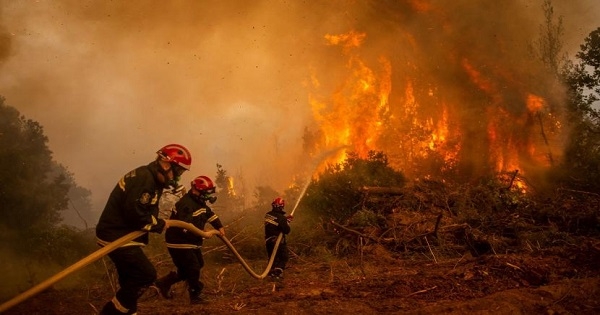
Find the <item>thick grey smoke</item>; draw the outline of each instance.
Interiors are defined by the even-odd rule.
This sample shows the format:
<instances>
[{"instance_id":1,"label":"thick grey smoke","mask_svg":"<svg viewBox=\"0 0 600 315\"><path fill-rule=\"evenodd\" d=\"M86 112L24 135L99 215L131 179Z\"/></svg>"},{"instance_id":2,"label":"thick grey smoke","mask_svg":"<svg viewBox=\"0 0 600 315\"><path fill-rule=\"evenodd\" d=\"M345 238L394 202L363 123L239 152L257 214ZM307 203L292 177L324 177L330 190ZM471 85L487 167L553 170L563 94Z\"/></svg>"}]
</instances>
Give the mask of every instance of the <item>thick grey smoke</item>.
<instances>
[{"instance_id":1,"label":"thick grey smoke","mask_svg":"<svg viewBox=\"0 0 600 315\"><path fill-rule=\"evenodd\" d=\"M0 1L0 94L23 114L43 124L56 160L69 168L79 184L92 190L96 210L101 209L110 190L123 173L154 158L154 152L163 145L174 142L187 146L193 154L193 170L184 176L184 183L199 174L215 176L217 162L232 175L243 177L247 186L266 185L282 190L303 165L299 159L302 149L304 128L313 124L309 99L311 74L317 72L322 84L334 93L338 78L341 52L326 45L324 35L347 33L354 30L367 33L369 41L362 49L365 57L393 56L408 63L400 67L395 63L393 78L399 78L416 64L422 72L435 73L448 53L468 55L474 46L479 54L487 48L489 67L512 62L510 69L522 68L516 54L507 54L516 59L506 60L496 47L495 30L503 28L502 35L513 34L503 49L514 47L519 50L536 34L543 17L540 0L500 1L445 1L437 0L373 1L86 1L71 0L51 1L6 1ZM572 53L593 28L600 15L599 1L572 0L555 4L556 14L564 16L566 30L565 47ZM403 82L392 82L392 89L403 89ZM441 37L450 27L455 37Z\"/></svg>"}]
</instances>

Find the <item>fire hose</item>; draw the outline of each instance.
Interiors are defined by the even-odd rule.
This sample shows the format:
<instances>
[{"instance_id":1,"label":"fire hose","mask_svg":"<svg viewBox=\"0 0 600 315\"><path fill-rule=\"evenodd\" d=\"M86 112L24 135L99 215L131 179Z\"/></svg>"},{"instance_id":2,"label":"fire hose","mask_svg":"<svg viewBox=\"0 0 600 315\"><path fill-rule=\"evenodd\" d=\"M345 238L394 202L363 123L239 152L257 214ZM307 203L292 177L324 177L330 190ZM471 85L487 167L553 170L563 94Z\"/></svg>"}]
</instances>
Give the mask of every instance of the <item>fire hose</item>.
<instances>
[{"instance_id":1,"label":"fire hose","mask_svg":"<svg viewBox=\"0 0 600 315\"><path fill-rule=\"evenodd\" d=\"M272 254L264 271L260 274L256 273L252 269L242 257L235 248L226 237L219 234L217 236L228 248L235 256L246 271L253 277L257 279L264 279L268 274L273 264L277 251L282 240L284 235L283 233L280 233L277 238L275 244L273 248ZM307 188L310 181L307 181L301 192L300 196L296 202L294 207L289 216L289 218L293 218L294 213L299 204L300 200L306 191Z\"/></svg>"},{"instance_id":2,"label":"fire hose","mask_svg":"<svg viewBox=\"0 0 600 315\"><path fill-rule=\"evenodd\" d=\"M245 270L253 277L257 279L264 279L268 274L273 264L278 248L283 237L283 233L280 233L276 241L275 245L273 249L273 253L270 258L266 267L262 274L258 274L252 270L252 269L237 251L227 238L218 234L217 235L225 244L229 249L236 257Z\"/></svg>"}]
</instances>

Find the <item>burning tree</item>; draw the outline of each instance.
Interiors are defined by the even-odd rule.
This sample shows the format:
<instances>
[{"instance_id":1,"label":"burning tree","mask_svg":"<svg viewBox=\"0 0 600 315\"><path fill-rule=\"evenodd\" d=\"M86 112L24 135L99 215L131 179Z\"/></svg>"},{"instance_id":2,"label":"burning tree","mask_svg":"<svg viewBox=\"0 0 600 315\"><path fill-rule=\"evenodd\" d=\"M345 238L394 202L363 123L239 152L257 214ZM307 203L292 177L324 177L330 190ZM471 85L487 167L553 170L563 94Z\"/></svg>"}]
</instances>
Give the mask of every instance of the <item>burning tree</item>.
<instances>
[{"instance_id":1,"label":"burning tree","mask_svg":"<svg viewBox=\"0 0 600 315\"><path fill-rule=\"evenodd\" d=\"M393 245L398 246L414 241L423 248L423 235L439 242L438 227L459 227L462 241L478 253L518 241L525 226L550 222L560 230L593 233L598 220L593 208L597 195L588 191L598 183L599 113L594 106L600 98L598 69L599 29L590 34L577 57L581 62L576 65L561 59L562 20L554 17L550 1L544 1L545 22L540 28L540 38L535 47L526 44L534 36L525 30L516 38L511 26L481 21L480 27L471 27L445 13L446 7L437 7L434 2L412 1L400 4L394 15L380 17L398 40L384 43L364 23L364 30L324 35L324 46L336 52L337 60L328 60L325 70L315 68L309 84L314 124L305 131L305 151L313 155L327 148L347 148L329 159L306 196L308 206L324 209L321 216L341 221L351 233L378 242L403 231L405 239L393 238ZM402 198L388 198L388 222L378 222L375 234L352 228L351 217L361 211L381 209L382 204L363 207L369 199L360 194L356 180L349 180L344 173L345 158L371 160L370 152L384 152L387 165L414 180L412 187L402 187ZM429 214L407 223L396 217L400 213L412 213L423 210ZM406 237L407 228L427 221L424 229L416 229L413 237ZM553 192L549 198L523 192L540 192L543 187ZM566 190L555 184L585 188L585 191ZM555 230L542 237L550 242L559 232ZM498 17L511 13L499 7ZM573 200L578 200L581 206L576 211ZM365 183L373 182L372 178L359 178ZM489 245L492 239L504 244ZM354 184L353 194L347 191Z\"/></svg>"},{"instance_id":2,"label":"burning tree","mask_svg":"<svg viewBox=\"0 0 600 315\"><path fill-rule=\"evenodd\" d=\"M324 36L324 45L340 57L337 62L331 62L326 69L315 69L311 78L310 100L313 112L314 123L304 140L312 141L304 147L311 153L318 152L324 148L347 146L347 150L330 159L330 163L341 162L351 150L364 159L370 151L383 151L388 156L390 166L405 173L409 178L440 177L462 181L468 181L492 174L518 171L520 176L528 176L533 183L556 163L561 161L567 129L561 91L556 89L556 76L538 59L530 57L525 36L520 45L515 43L514 32L509 25L495 24L493 29L482 23L480 28L464 28L463 22L449 19L443 7L412 1L404 6L399 16L390 16L381 24L387 24L396 37L396 42L382 44L376 33L372 39L367 28L363 31L356 30ZM525 183L517 180L518 186L524 189ZM500 8L499 15L511 13ZM410 16L411 24L402 24ZM403 54L393 53L400 48ZM336 74L326 77L325 72Z\"/></svg>"}]
</instances>

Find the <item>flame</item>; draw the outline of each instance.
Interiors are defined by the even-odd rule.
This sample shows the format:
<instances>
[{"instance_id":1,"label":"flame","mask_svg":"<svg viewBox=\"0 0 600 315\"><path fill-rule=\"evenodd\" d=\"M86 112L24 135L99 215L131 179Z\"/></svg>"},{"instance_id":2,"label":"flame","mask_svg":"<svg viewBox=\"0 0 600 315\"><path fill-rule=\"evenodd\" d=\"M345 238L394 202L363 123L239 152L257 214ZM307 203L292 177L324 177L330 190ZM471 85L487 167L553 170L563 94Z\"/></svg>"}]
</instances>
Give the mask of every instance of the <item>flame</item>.
<instances>
[{"instance_id":1,"label":"flame","mask_svg":"<svg viewBox=\"0 0 600 315\"><path fill-rule=\"evenodd\" d=\"M230 196L236 196L236 193L234 185L234 181L233 177L229 176L227 178L227 194Z\"/></svg>"},{"instance_id":2,"label":"flame","mask_svg":"<svg viewBox=\"0 0 600 315\"><path fill-rule=\"evenodd\" d=\"M430 150L434 150L439 147L443 146L446 141L448 134L448 116L447 107L444 103L443 106L442 119L436 124L435 128L431 128L433 131L431 135L431 140L429 144ZM433 118L428 120L428 125L434 126Z\"/></svg>"},{"instance_id":3,"label":"flame","mask_svg":"<svg viewBox=\"0 0 600 315\"><path fill-rule=\"evenodd\" d=\"M367 34L352 31L348 33L339 35L325 35L329 45L341 46L344 54L348 59L347 66L348 76L337 91L331 94L328 98L323 100L313 96L309 96L314 119L318 124L323 136L323 147L330 148L342 146L351 146L360 157L366 157L368 152L377 148L377 139L381 136L382 118L388 111L389 97L391 89L391 63L382 56L379 61L381 68L378 74L363 62L352 48L359 48ZM342 151L328 162L342 162L346 157L346 152ZM313 87L318 87L318 80L312 79Z\"/></svg>"},{"instance_id":4,"label":"flame","mask_svg":"<svg viewBox=\"0 0 600 315\"><path fill-rule=\"evenodd\" d=\"M541 97L533 94L529 94L526 101L528 110L533 113L540 111L544 106L545 100Z\"/></svg>"},{"instance_id":5,"label":"flame","mask_svg":"<svg viewBox=\"0 0 600 315\"><path fill-rule=\"evenodd\" d=\"M360 47L363 42L366 35L365 33L358 33L354 31L350 31L349 33L345 34L336 35L326 34L324 38L328 41L329 45L341 45L346 52L353 48Z\"/></svg>"},{"instance_id":6,"label":"flame","mask_svg":"<svg viewBox=\"0 0 600 315\"><path fill-rule=\"evenodd\" d=\"M517 80L517 76L499 67L492 67L479 60L456 56L456 52L449 52L449 61L456 61L456 84L450 86L463 89L456 92L434 80L429 81L415 75L421 73L416 64L408 62L405 67L394 73L391 60L383 53L370 63L359 53L368 38L366 33L350 31L343 34L325 35L326 44L341 51L345 67L345 76L336 76L337 82L333 91L324 90L315 68L310 80L312 89L309 98L319 137L312 146L313 153L340 146L347 146L361 158L367 158L369 151L382 151L388 155L390 165L413 177L469 172L474 176L489 172L507 173L516 171L521 177L531 171L551 166L554 156L561 153L552 151L555 139L560 138L562 125L557 115L550 110L546 98L526 90L526 84ZM431 2L411 0L410 5L418 12L431 11ZM326 162L330 164L342 162L347 156L347 151L343 151ZM526 183L514 178L513 185L523 192L527 189ZM410 49L417 45L412 34L404 34ZM391 99L392 89L396 90L395 99ZM460 101L469 101L469 108Z\"/></svg>"}]
</instances>

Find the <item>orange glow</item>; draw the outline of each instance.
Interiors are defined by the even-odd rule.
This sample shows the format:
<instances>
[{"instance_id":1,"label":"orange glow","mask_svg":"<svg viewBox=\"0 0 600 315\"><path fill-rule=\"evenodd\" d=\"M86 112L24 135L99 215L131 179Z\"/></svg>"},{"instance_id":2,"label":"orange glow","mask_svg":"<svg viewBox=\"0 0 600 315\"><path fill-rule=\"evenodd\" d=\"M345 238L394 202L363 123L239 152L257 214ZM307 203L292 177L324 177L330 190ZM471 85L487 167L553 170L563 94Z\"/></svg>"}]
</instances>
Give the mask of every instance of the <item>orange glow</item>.
<instances>
[{"instance_id":1,"label":"orange glow","mask_svg":"<svg viewBox=\"0 0 600 315\"><path fill-rule=\"evenodd\" d=\"M434 129L431 136L431 140L429 144L429 149L434 150L440 147L445 143L448 132L448 117L447 106L443 105L442 118L437 124ZM429 120L430 124L433 125L433 120Z\"/></svg>"},{"instance_id":2,"label":"orange glow","mask_svg":"<svg viewBox=\"0 0 600 315\"><path fill-rule=\"evenodd\" d=\"M376 142L380 135L382 123L380 117L389 110L388 105L391 88L391 63L385 58L380 58L381 70L377 73L363 62L352 49L358 47L364 41L365 33L350 32L346 34L326 36L330 44L342 46L348 59L348 77L341 83L340 88L327 99L318 99L314 96L309 99L314 117L323 135L323 147L328 148L343 146L351 146L353 151L357 152L360 157L366 157L369 151L376 149ZM346 158L346 152L342 152L333 158L329 162L339 163Z\"/></svg>"},{"instance_id":3,"label":"orange glow","mask_svg":"<svg viewBox=\"0 0 600 315\"><path fill-rule=\"evenodd\" d=\"M229 197L230 196L236 196L236 192L234 186L234 182L233 177L227 177L228 185L227 189Z\"/></svg>"},{"instance_id":4,"label":"orange glow","mask_svg":"<svg viewBox=\"0 0 600 315\"><path fill-rule=\"evenodd\" d=\"M322 85L316 73L311 78L312 91L309 97L314 120L318 129L318 141L312 146L315 152L338 147L346 147L362 158L367 158L369 151L382 151L389 157L390 165L402 171L409 177L425 177L449 173L458 174L462 167L475 176L493 172L504 173L518 171L519 176L526 176L529 170L550 167L553 153L549 139L556 139L561 130L561 123L553 113L542 113L547 101L541 96L526 92L522 82L515 82L516 76L508 74L502 68L465 58L455 58L451 51L449 61L459 60L456 66L458 81L445 86L434 80L421 76L422 71L410 62L404 64L405 68L395 70L391 59L383 54L370 62L359 53L367 38L365 33L352 31L343 34L325 36L329 45L340 50L344 67L342 76L336 74L333 91L321 91ZM342 150L324 163L329 165L343 162L347 156L347 151ZM425 11L431 3L416 0L409 3ZM513 186L524 192L527 188L525 182L515 179ZM405 34L407 43L416 45L410 34ZM459 92L452 91L448 86L460 88Z\"/></svg>"},{"instance_id":5,"label":"orange glow","mask_svg":"<svg viewBox=\"0 0 600 315\"><path fill-rule=\"evenodd\" d=\"M431 2L430 4L429 1L421 0L410 0L409 2L412 7L418 12L423 12L430 11L432 8Z\"/></svg>"},{"instance_id":6,"label":"orange glow","mask_svg":"<svg viewBox=\"0 0 600 315\"><path fill-rule=\"evenodd\" d=\"M541 110L544 105L544 99L536 95L530 94L527 97L527 107L529 111L533 113L538 111Z\"/></svg>"},{"instance_id":7,"label":"orange glow","mask_svg":"<svg viewBox=\"0 0 600 315\"><path fill-rule=\"evenodd\" d=\"M345 48L343 50L349 50L353 48L360 47L366 36L366 33L358 33L351 30L348 34L332 35L328 34L324 36L330 45L339 45Z\"/></svg>"},{"instance_id":8,"label":"orange glow","mask_svg":"<svg viewBox=\"0 0 600 315\"><path fill-rule=\"evenodd\" d=\"M466 72L469 76L472 82L478 86L481 90L487 93L492 97L494 103L499 102L500 100L498 89L493 82L487 78L470 63L467 59L462 59L462 65Z\"/></svg>"}]
</instances>

